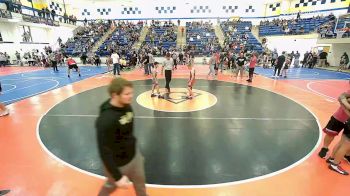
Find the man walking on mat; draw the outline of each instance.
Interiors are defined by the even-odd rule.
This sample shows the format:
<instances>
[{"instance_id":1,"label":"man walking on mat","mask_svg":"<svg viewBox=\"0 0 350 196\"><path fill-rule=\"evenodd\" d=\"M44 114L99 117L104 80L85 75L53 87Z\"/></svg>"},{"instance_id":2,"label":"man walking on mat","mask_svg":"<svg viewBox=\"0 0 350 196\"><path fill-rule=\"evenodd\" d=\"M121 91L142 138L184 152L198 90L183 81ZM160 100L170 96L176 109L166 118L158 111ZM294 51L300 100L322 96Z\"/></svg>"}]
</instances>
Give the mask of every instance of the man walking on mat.
<instances>
[{"instance_id":1,"label":"man walking on mat","mask_svg":"<svg viewBox=\"0 0 350 196\"><path fill-rule=\"evenodd\" d=\"M96 121L97 136L99 153L103 163L107 179L105 183L100 189L99 196L107 196L114 192L118 188L126 188L130 184L129 179L132 181L137 196L147 196L145 184L144 163L144 159L137 147L137 140L133 134L134 130L134 115L131 106L133 95L133 86L131 82L121 78L115 78L108 87L110 98L100 106L100 114Z\"/></svg>"}]
</instances>

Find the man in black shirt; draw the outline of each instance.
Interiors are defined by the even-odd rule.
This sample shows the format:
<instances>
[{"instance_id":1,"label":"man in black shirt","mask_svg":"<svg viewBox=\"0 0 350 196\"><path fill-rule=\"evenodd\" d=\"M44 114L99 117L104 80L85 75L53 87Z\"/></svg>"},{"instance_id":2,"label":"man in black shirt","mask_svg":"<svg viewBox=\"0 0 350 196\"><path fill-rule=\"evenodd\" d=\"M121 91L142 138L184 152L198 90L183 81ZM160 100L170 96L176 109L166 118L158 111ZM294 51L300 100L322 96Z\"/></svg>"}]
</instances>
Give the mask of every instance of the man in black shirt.
<instances>
[{"instance_id":1,"label":"man in black shirt","mask_svg":"<svg viewBox=\"0 0 350 196\"><path fill-rule=\"evenodd\" d=\"M276 77L280 76L280 73L284 63L286 59L285 56L285 52L282 52L282 56L281 54L277 59L275 68L274 73L274 75L272 76ZM276 74L277 71L277 76Z\"/></svg>"},{"instance_id":2,"label":"man in black shirt","mask_svg":"<svg viewBox=\"0 0 350 196\"><path fill-rule=\"evenodd\" d=\"M243 78L244 66L247 62L247 60L245 56L244 58L244 54L242 51L239 56L236 60L237 67L236 70L236 76L237 78L239 71L240 73L241 78Z\"/></svg>"},{"instance_id":3,"label":"man in black shirt","mask_svg":"<svg viewBox=\"0 0 350 196\"><path fill-rule=\"evenodd\" d=\"M150 75L150 72L148 64L149 64L149 59L150 61L149 56L149 52L146 52L144 57L142 61L144 66L145 75Z\"/></svg>"},{"instance_id":4,"label":"man in black shirt","mask_svg":"<svg viewBox=\"0 0 350 196\"><path fill-rule=\"evenodd\" d=\"M328 56L327 52L323 51L319 54L319 67L325 67L326 66L327 54Z\"/></svg>"},{"instance_id":5,"label":"man in black shirt","mask_svg":"<svg viewBox=\"0 0 350 196\"><path fill-rule=\"evenodd\" d=\"M100 156L103 162L107 179L106 183L102 187L99 193L99 196L109 195L117 189L115 188L126 188L129 184L129 177L132 182L137 196L146 196L144 165L144 159L136 146L136 139L133 133L133 123L134 117L131 105L133 97L133 88L132 83L122 78L116 78L111 83L108 88L109 93L111 98L102 104L100 108L100 113L96 123L98 145Z\"/></svg>"}]
</instances>

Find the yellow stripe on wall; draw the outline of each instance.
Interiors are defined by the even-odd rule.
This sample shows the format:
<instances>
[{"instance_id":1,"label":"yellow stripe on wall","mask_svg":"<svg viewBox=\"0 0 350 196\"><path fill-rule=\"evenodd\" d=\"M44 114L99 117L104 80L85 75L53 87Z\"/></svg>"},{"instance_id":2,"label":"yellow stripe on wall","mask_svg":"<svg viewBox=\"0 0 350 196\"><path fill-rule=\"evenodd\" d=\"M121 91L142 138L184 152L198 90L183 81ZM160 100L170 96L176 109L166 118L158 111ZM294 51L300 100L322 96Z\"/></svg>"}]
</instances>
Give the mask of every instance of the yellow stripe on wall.
<instances>
[{"instance_id":1,"label":"yellow stripe on wall","mask_svg":"<svg viewBox=\"0 0 350 196\"><path fill-rule=\"evenodd\" d=\"M47 6L46 0L32 0L33 2L33 6L35 9L39 9L46 8ZM21 0L22 5L29 7L32 7L31 3L27 0Z\"/></svg>"}]
</instances>

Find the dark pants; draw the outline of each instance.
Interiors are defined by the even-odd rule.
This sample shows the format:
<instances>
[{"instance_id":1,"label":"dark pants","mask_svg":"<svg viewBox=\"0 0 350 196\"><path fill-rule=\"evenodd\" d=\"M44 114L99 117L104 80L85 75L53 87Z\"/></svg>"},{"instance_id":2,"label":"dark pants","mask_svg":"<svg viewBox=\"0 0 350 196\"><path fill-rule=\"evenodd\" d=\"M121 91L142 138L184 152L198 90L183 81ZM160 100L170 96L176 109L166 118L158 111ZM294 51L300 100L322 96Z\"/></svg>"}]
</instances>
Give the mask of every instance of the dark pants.
<instances>
[{"instance_id":1,"label":"dark pants","mask_svg":"<svg viewBox=\"0 0 350 196\"><path fill-rule=\"evenodd\" d=\"M3 66L7 65L6 64L6 62L4 61L0 61L0 67Z\"/></svg>"},{"instance_id":2,"label":"dark pants","mask_svg":"<svg viewBox=\"0 0 350 196\"><path fill-rule=\"evenodd\" d=\"M151 68L152 64L148 63L149 64L144 64L144 67L145 75L150 75L151 73Z\"/></svg>"},{"instance_id":3,"label":"dark pants","mask_svg":"<svg viewBox=\"0 0 350 196\"><path fill-rule=\"evenodd\" d=\"M276 59L271 59L271 66L273 67L275 65Z\"/></svg>"},{"instance_id":4,"label":"dark pants","mask_svg":"<svg viewBox=\"0 0 350 196\"><path fill-rule=\"evenodd\" d=\"M175 68L176 70L177 68L177 60L175 59L173 59L174 64Z\"/></svg>"},{"instance_id":5,"label":"dark pants","mask_svg":"<svg viewBox=\"0 0 350 196\"><path fill-rule=\"evenodd\" d=\"M254 69L256 68L249 68L249 80L252 80L254 72Z\"/></svg>"},{"instance_id":6,"label":"dark pants","mask_svg":"<svg viewBox=\"0 0 350 196\"><path fill-rule=\"evenodd\" d=\"M120 64L116 63L114 65L113 74L116 75L116 71L119 76L120 74Z\"/></svg>"},{"instance_id":7,"label":"dark pants","mask_svg":"<svg viewBox=\"0 0 350 196\"><path fill-rule=\"evenodd\" d=\"M165 70L165 77L166 83L165 88L168 89L169 93L170 91L170 84L172 77L172 70Z\"/></svg>"},{"instance_id":8,"label":"dark pants","mask_svg":"<svg viewBox=\"0 0 350 196\"><path fill-rule=\"evenodd\" d=\"M281 71L282 66L277 66L276 64L274 72L274 76L275 76L277 71L278 74L277 76L279 76Z\"/></svg>"},{"instance_id":9,"label":"dark pants","mask_svg":"<svg viewBox=\"0 0 350 196\"><path fill-rule=\"evenodd\" d=\"M52 65L54 71L58 71L57 63L58 62L54 61L53 60Z\"/></svg>"}]
</instances>

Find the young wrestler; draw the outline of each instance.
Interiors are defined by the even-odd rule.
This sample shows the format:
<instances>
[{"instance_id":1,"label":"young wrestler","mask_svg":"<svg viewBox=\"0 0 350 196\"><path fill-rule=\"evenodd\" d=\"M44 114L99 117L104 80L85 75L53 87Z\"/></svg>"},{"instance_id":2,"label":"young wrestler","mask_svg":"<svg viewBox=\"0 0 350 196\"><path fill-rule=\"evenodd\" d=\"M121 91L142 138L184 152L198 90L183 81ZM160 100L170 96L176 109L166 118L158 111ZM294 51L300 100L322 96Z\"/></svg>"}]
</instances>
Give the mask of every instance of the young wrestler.
<instances>
[{"instance_id":1,"label":"young wrestler","mask_svg":"<svg viewBox=\"0 0 350 196\"><path fill-rule=\"evenodd\" d=\"M111 56L108 56L106 60L106 63L108 70L109 73L112 69L111 70L111 66L113 63L113 58L112 60Z\"/></svg>"},{"instance_id":2,"label":"young wrestler","mask_svg":"<svg viewBox=\"0 0 350 196\"><path fill-rule=\"evenodd\" d=\"M193 93L192 88L193 90L193 86L195 83L195 69L191 63L190 65L189 63L188 68L190 71L190 76L188 82L188 90L189 94L187 98L190 99L194 98L193 97Z\"/></svg>"},{"instance_id":3,"label":"young wrestler","mask_svg":"<svg viewBox=\"0 0 350 196\"><path fill-rule=\"evenodd\" d=\"M80 70L80 69L77 65L76 61L71 57L69 57L67 61L68 69L68 78L70 78L70 70L73 69L74 69L78 72L79 76L80 77L81 77Z\"/></svg>"},{"instance_id":4,"label":"young wrestler","mask_svg":"<svg viewBox=\"0 0 350 196\"><path fill-rule=\"evenodd\" d=\"M158 93L158 97L161 98L163 97L160 94L158 78L158 64L160 63L156 62L155 62L151 68L152 80L152 90L151 97L156 97ZM154 93L155 89L157 92L157 94Z\"/></svg>"},{"instance_id":5,"label":"young wrestler","mask_svg":"<svg viewBox=\"0 0 350 196\"><path fill-rule=\"evenodd\" d=\"M324 138L323 145L323 146L318 155L322 158L326 158L328 150L330 149L328 149L334 138L336 136L344 129L345 125L345 123L349 118L350 117L346 111L347 108L350 108L350 105L347 100L348 96L350 93L350 89L347 91L340 95L339 99L338 99L341 105L340 106L336 112L332 115L329 121L323 131L326 134ZM350 85L350 81L349 79L349 83Z\"/></svg>"},{"instance_id":6,"label":"young wrestler","mask_svg":"<svg viewBox=\"0 0 350 196\"><path fill-rule=\"evenodd\" d=\"M344 130L342 134L341 139L333 149L332 155L327 159L327 163L329 163L329 169L330 169L340 174L345 175L349 175L349 173L340 166L341 160L343 159L349 163L350 163L350 123L349 119L344 123L343 128ZM339 98L340 103L342 104L344 108L342 108L344 112L347 116L350 116L350 108L346 106L348 105L342 103L349 103L350 99L350 94L344 93L346 94L342 94Z\"/></svg>"}]
</instances>

